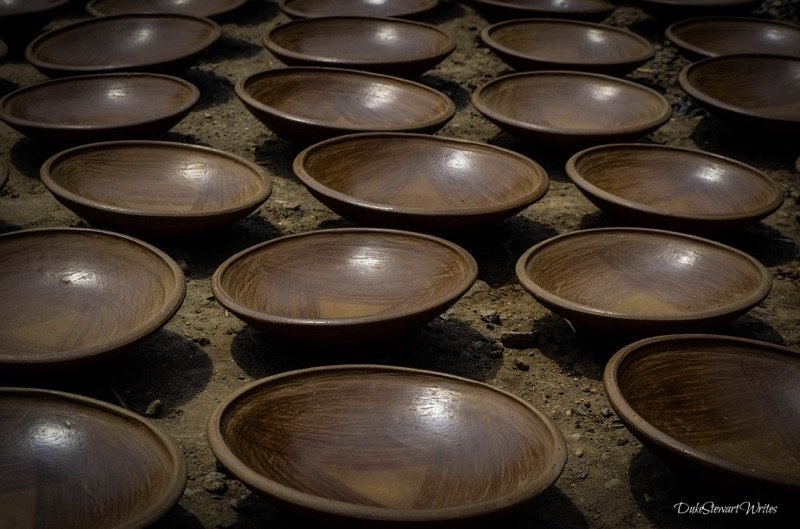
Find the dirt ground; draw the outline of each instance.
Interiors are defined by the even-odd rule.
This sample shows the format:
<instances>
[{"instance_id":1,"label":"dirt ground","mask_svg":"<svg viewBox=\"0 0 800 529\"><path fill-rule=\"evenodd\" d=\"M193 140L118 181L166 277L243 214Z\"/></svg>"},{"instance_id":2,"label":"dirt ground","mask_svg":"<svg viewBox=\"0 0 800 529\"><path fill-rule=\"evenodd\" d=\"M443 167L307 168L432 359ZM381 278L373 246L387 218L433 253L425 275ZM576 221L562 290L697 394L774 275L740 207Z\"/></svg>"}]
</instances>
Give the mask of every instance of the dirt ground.
<instances>
[{"instance_id":1,"label":"dirt ground","mask_svg":"<svg viewBox=\"0 0 800 529\"><path fill-rule=\"evenodd\" d=\"M261 45L262 36L272 27L287 20L273 1L253 0L221 21L224 35L210 53L184 75L202 91L195 110L162 139L212 146L256 161L268 171L274 184L273 194L257 212L217 234L195 238L152 241L182 265L188 281L186 300L175 317L158 333L119 356L94 366L31 376L0 372L0 384L52 387L101 398L148 416L178 442L188 462L189 482L180 503L156 526L167 528L286 528L301 525L300 518L256 495L218 468L205 440L205 424L211 412L228 394L253 380L290 369L340 362L367 361L442 371L483 381L519 396L552 417L564 434L570 455L562 476L550 490L491 526L522 528L708 527L712 526L783 527L785 516L701 515L678 514L675 503L749 501L759 496L756 491L729 499L713 488L691 487L692 481L679 478L626 430L611 410L601 381L605 361L622 345L573 331L567 322L535 302L518 283L513 272L516 260L530 246L554 235L584 228L616 225L579 193L563 172L565 157L502 133L470 106L470 93L488 80L512 71L480 43L479 31L489 23L464 2L445 1L421 19L449 31L458 45L451 56L419 80L448 94L458 106L456 116L438 134L486 142L519 151L545 166L552 181L544 199L486 232L457 235L453 239L471 252L479 264L479 281L457 304L393 349L376 348L365 357L308 350L278 341L228 315L212 296L210 278L217 265L235 252L277 236L351 225L316 201L293 174L291 164L300 147L276 137L247 112L234 94L234 82L250 73L283 66ZM721 240L758 258L774 275L774 286L767 299L747 314L714 331L800 347L800 265L797 260L800 239L800 179L795 168L800 142L796 137L782 140L749 136L710 116L686 97L676 82L679 70L689 62L663 37L663 25L635 7L622 6L606 22L630 28L650 40L656 50L655 58L627 77L662 92L674 106L674 118L643 141L702 149L729 156L760 168L780 183L786 198L782 207L762 222ZM53 151L0 124L0 153L10 165L10 180L0 194L0 231L87 224L55 201L39 180L38 167ZM46 79L26 62L21 49L14 47L0 63L0 93ZM769 0L756 13L797 22L799 4L786 0ZM51 23L50 28L87 17L79 4ZM798 518L797 502L778 503L780 514Z\"/></svg>"}]
</instances>

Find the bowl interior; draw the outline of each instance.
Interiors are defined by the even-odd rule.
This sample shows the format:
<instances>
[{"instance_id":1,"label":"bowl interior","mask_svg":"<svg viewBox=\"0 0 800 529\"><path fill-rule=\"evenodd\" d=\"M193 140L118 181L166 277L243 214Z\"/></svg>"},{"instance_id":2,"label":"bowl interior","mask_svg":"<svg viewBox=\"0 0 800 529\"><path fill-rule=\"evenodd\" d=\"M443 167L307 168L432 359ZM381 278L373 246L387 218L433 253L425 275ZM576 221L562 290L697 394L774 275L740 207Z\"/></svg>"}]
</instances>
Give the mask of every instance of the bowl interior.
<instances>
[{"instance_id":1,"label":"bowl interior","mask_svg":"<svg viewBox=\"0 0 800 529\"><path fill-rule=\"evenodd\" d=\"M114 351L140 339L161 327L178 309L185 293L184 278L180 268L165 254L148 245L121 235L93 230L71 229L43 229L8 233L0 238L0 296L17 301L0 305L0 364L37 365L82 360Z\"/></svg>"},{"instance_id":2,"label":"bowl interior","mask_svg":"<svg viewBox=\"0 0 800 529\"><path fill-rule=\"evenodd\" d=\"M648 340L625 349L610 363L606 378L611 401L634 430L680 457L709 462L715 466L734 471L745 477L760 477L800 487L800 459L793 441L800 433L800 395L797 390L797 381L800 376L800 353L766 343L728 337L699 335Z\"/></svg>"},{"instance_id":3,"label":"bowl interior","mask_svg":"<svg viewBox=\"0 0 800 529\"><path fill-rule=\"evenodd\" d=\"M708 57L722 55L749 53L774 54L800 56L800 27L790 24L774 21L752 18L726 17L707 17L681 21L671 25L666 31L666 35L671 42L680 48L691 53Z\"/></svg>"},{"instance_id":4,"label":"bowl interior","mask_svg":"<svg viewBox=\"0 0 800 529\"><path fill-rule=\"evenodd\" d=\"M521 400L480 383L432 372L377 366L343 366L292 372L258 382L226 401L212 419L212 436L218 436L215 453L229 469L251 486L308 508L375 519L428 520L466 516L508 507L541 492L557 478L566 460L562 437L550 421Z\"/></svg>"},{"instance_id":5,"label":"bowl interior","mask_svg":"<svg viewBox=\"0 0 800 529\"><path fill-rule=\"evenodd\" d=\"M438 4L438 0L395 0L391 2L368 0L287 0L281 3L281 9L290 16L300 18L341 15L346 16L358 15L384 17L404 17L417 15L431 10Z\"/></svg>"},{"instance_id":6,"label":"bowl interior","mask_svg":"<svg viewBox=\"0 0 800 529\"><path fill-rule=\"evenodd\" d=\"M141 0L134 2L127 0L91 0L86 7L88 12L96 16L141 13L176 13L202 17L213 17L229 12L245 4L246 0Z\"/></svg>"},{"instance_id":7,"label":"bowl interior","mask_svg":"<svg viewBox=\"0 0 800 529\"><path fill-rule=\"evenodd\" d=\"M93 399L49 391L12 389L0 389L0 433L5 441L0 446L0 469L3 475L3 488L0 497L0 510L6 527L51 527L95 529L114 527L145 527L164 514L179 500L186 483L186 467L182 456L172 441L132 413Z\"/></svg>"}]
</instances>

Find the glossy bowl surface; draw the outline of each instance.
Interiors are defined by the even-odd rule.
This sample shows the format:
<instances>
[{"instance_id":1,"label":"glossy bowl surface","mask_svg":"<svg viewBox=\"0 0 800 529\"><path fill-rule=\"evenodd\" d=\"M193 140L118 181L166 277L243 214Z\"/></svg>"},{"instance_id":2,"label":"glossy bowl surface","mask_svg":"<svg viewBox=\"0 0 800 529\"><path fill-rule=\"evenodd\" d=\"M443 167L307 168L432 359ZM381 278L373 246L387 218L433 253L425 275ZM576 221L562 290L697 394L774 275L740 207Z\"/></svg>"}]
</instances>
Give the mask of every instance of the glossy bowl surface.
<instances>
[{"instance_id":1,"label":"glossy bowl surface","mask_svg":"<svg viewBox=\"0 0 800 529\"><path fill-rule=\"evenodd\" d=\"M42 165L40 172L42 182L59 201L94 226L129 233L154 236L195 234L223 227L251 213L269 198L272 187L271 180L260 166L235 155L210 148L180 143L152 141L121 141L90 144L72 148L54 155Z\"/></svg>"},{"instance_id":2,"label":"glossy bowl surface","mask_svg":"<svg viewBox=\"0 0 800 529\"><path fill-rule=\"evenodd\" d=\"M100 16L127 14L160 13L175 13L200 17L215 17L226 14L245 4L248 0L138 0L134 2L130 0L91 0L85 7L91 15Z\"/></svg>"},{"instance_id":3,"label":"glossy bowl surface","mask_svg":"<svg viewBox=\"0 0 800 529\"><path fill-rule=\"evenodd\" d=\"M341 522L372 524L459 523L503 512L540 494L554 483L566 464L566 445L558 428L549 418L519 398L481 382L442 373L389 366L345 365L287 372L254 382L228 397L213 413L208 424L208 437L213 454L235 476L253 490L296 509Z\"/></svg>"},{"instance_id":4,"label":"glossy bowl surface","mask_svg":"<svg viewBox=\"0 0 800 529\"><path fill-rule=\"evenodd\" d=\"M349 69L313 67L288 67L259 72L239 80L235 88L237 96L251 113L277 135L294 142L309 144L340 135L361 132L415 132L432 133L437 131L455 114L455 104L445 95L425 85L397 77Z\"/></svg>"},{"instance_id":5,"label":"glossy bowl surface","mask_svg":"<svg viewBox=\"0 0 800 529\"><path fill-rule=\"evenodd\" d=\"M308 147L295 158L294 173L314 196L337 213L361 224L428 231L469 229L511 216L542 198L550 185L547 173L539 164L515 152L486 144L438 136L394 133L367 133L336 138Z\"/></svg>"},{"instance_id":6,"label":"glossy bowl surface","mask_svg":"<svg viewBox=\"0 0 800 529\"><path fill-rule=\"evenodd\" d=\"M28 61L38 69L51 76L140 71L169 73L181 71L189 67L221 37L221 27L209 19L177 14L156 13L152 14L127 14L93 18L73 23L45 33L35 39L26 47L25 54Z\"/></svg>"},{"instance_id":7,"label":"glossy bowl surface","mask_svg":"<svg viewBox=\"0 0 800 529\"><path fill-rule=\"evenodd\" d=\"M357 342L382 341L394 336L408 333L431 320L455 303L473 284L477 276L477 265L469 253L457 245L436 237L405 231L354 228L321 230L274 239L247 249L231 257L219 266L212 278L212 290L218 302L230 312L253 326L302 343L341 345Z\"/></svg>"},{"instance_id":8,"label":"glossy bowl surface","mask_svg":"<svg viewBox=\"0 0 800 529\"><path fill-rule=\"evenodd\" d=\"M800 57L800 26L784 22L757 18L735 17L703 17L676 22L667 28L665 34L672 43L691 57L709 57L723 55L750 53L785 55Z\"/></svg>"},{"instance_id":9,"label":"glossy bowl surface","mask_svg":"<svg viewBox=\"0 0 800 529\"><path fill-rule=\"evenodd\" d=\"M611 26L576 20L535 18L510 20L491 25L481 31L481 38L501 59L517 70L563 69L612 74L626 74L654 57L654 49L646 39L628 30Z\"/></svg>"},{"instance_id":10,"label":"glossy bowl surface","mask_svg":"<svg viewBox=\"0 0 800 529\"><path fill-rule=\"evenodd\" d=\"M22 134L44 143L65 145L124 139L136 139L154 137L166 132L186 116L199 99L199 90L192 84L179 78L160 74L136 73L96 74L51 80L15 90L0 99L0 119Z\"/></svg>"},{"instance_id":11,"label":"glossy bowl surface","mask_svg":"<svg viewBox=\"0 0 800 529\"><path fill-rule=\"evenodd\" d=\"M535 245L522 255L516 265L517 278L525 289L542 305L570 321L574 326L616 335L636 336L707 330L742 315L766 298L772 286L772 275L760 262L743 252L714 241L682 233L640 228L601 228L577 231L553 237Z\"/></svg>"},{"instance_id":12,"label":"glossy bowl surface","mask_svg":"<svg viewBox=\"0 0 800 529\"><path fill-rule=\"evenodd\" d=\"M42 529L131 529L148 527L169 511L180 499L187 482L186 462L175 442L146 420L129 411L108 403L73 394L39 389L0 388L0 472L3 488L0 497L0 519L5 527L34 527Z\"/></svg>"},{"instance_id":13,"label":"glossy bowl surface","mask_svg":"<svg viewBox=\"0 0 800 529\"><path fill-rule=\"evenodd\" d=\"M674 335L656 337L631 344L614 355L605 368L604 381L609 400L618 415L633 434L658 455L690 478L720 483L727 487L761 493L770 489L783 491L795 498L800 491L800 462L795 441L800 433L800 395L797 390L797 382L800 377L800 351L766 342L720 335Z\"/></svg>"},{"instance_id":14,"label":"glossy bowl surface","mask_svg":"<svg viewBox=\"0 0 800 529\"><path fill-rule=\"evenodd\" d=\"M285 64L293 66L328 66L369 71L404 77L416 77L437 65L455 50L455 43L450 35L433 25L394 18L350 16L320 17L297 20L276 26L264 38L264 44L269 51Z\"/></svg>"},{"instance_id":15,"label":"glossy bowl surface","mask_svg":"<svg viewBox=\"0 0 800 529\"><path fill-rule=\"evenodd\" d=\"M293 18L307 18L325 16L365 16L388 17L415 17L434 9L438 4L438 0L395 0L389 1L359 0L286 0L280 3L280 8L284 13Z\"/></svg>"},{"instance_id":16,"label":"glossy bowl surface","mask_svg":"<svg viewBox=\"0 0 800 529\"><path fill-rule=\"evenodd\" d=\"M127 236L105 231L71 228L54 228L16 231L0 235L0 298L15 302L0 304L0 368L21 368L57 367L94 360L116 353L144 339L167 323L182 305L186 290L184 275L173 259L153 246Z\"/></svg>"},{"instance_id":17,"label":"glossy bowl surface","mask_svg":"<svg viewBox=\"0 0 800 529\"><path fill-rule=\"evenodd\" d=\"M780 207L784 200L782 188L769 176L753 167L733 159L701 151L676 147L645 144L610 144L587 149L575 154L566 164L567 175L584 195L602 210L625 221L657 228L708 234L734 231L766 217Z\"/></svg>"},{"instance_id":18,"label":"glossy bowl surface","mask_svg":"<svg viewBox=\"0 0 800 529\"><path fill-rule=\"evenodd\" d=\"M473 92L472 102L478 111L507 132L524 139L565 147L585 146L634 139L652 132L667 122L672 114L672 107L665 97L649 88L627 80L594 73L562 71L537 71L506 75L488 82Z\"/></svg>"}]
</instances>

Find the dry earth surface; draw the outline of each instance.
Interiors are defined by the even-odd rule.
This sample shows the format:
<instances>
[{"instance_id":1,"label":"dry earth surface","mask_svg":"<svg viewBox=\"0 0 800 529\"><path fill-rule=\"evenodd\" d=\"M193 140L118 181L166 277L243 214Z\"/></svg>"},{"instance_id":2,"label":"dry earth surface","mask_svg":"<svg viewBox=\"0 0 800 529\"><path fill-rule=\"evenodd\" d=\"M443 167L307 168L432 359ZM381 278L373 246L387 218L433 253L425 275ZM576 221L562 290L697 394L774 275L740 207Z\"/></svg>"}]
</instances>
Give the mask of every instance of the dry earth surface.
<instances>
[{"instance_id":1,"label":"dry earth surface","mask_svg":"<svg viewBox=\"0 0 800 529\"><path fill-rule=\"evenodd\" d=\"M0 372L0 385L24 385L64 389L120 404L153 420L179 443L188 462L189 482L181 501L157 526L173 528L225 527L277 529L302 525L304 520L252 493L217 466L205 440L205 424L211 412L228 394L253 380L295 368L343 362L373 362L436 370L483 381L521 397L554 419L567 440L569 457L564 473L549 491L490 526L567 528L783 526L798 515L797 501L779 503L780 516L680 515L673 506L679 502L716 501L721 504L758 499L757 491L731 498L712 487L694 487L678 477L627 431L610 409L601 378L606 361L624 342L603 340L589 333L575 333L567 322L535 302L515 280L514 263L528 247L551 236L585 228L616 225L614 220L599 212L577 190L564 173L565 156L509 136L491 124L470 105L470 94L480 85L511 70L481 44L478 32L489 24L467 3L447 0L421 20L448 30L457 42L456 52L419 80L446 93L457 105L457 114L438 134L491 143L518 151L544 165L552 181L549 191L541 201L485 232L452 236L473 254L479 265L479 281L456 305L397 346L355 355L312 350L280 342L252 329L225 311L213 298L209 279L217 266L235 252L281 235L352 225L315 201L293 174L291 164L301 147L278 138L248 114L234 93L234 82L250 73L283 66L260 43L271 27L289 20L272 1L252 0L222 20L223 38L185 77L200 88L202 96L192 113L162 139L205 145L240 155L261 165L273 179L274 193L258 211L220 233L194 238L152 241L182 265L188 280L187 298L176 316L159 332L123 354L97 365L33 376ZM663 25L636 7L625 5L605 22L630 28L655 45L656 57L627 77L664 93L675 108L672 120L642 141L703 149L757 166L780 183L786 197L782 207L762 222L721 240L758 258L774 275L773 291L761 305L716 332L800 347L799 178L794 165L800 151L798 138L756 138L727 126L690 101L677 84L677 75L688 62L663 36ZM32 228L87 225L55 201L39 180L39 166L54 152L3 125L0 130L1 155L10 163L10 180L0 194L0 232ZM13 48L0 64L0 93L46 79L25 61L21 49ZM797 21L798 5L787 0L771 0L757 10L758 15ZM78 4L48 25L50 29L88 16Z\"/></svg>"}]
</instances>

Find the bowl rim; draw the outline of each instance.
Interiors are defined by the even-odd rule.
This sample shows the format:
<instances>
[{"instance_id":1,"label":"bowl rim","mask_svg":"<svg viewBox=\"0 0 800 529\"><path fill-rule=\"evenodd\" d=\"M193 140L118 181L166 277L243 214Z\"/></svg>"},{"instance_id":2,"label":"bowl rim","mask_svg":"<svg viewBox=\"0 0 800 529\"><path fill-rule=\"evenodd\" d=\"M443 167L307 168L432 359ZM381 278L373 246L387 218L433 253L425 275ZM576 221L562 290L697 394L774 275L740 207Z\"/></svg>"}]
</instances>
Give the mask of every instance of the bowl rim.
<instances>
[{"instance_id":1,"label":"bowl rim","mask_svg":"<svg viewBox=\"0 0 800 529\"><path fill-rule=\"evenodd\" d=\"M159 444L162 449L169 457L173 463L168 482L168 487L159 495L155 496L147 509L137 514L136 518L123 523L125 527L146 527L163 517L176 505L181 498L188 482L188 470L186 460L176 441L149 420L120 406L85 396L57 390L33 388L13 387L0 387L0 399L7 397L16 397L62 401L75 407L84 408L92 408L104 414L115 416L145 429L154 440L153 444Z\"/></svg>"},{"instance_id":2,"label":"bowl rim","mask_svg":"<svg viewBox=\"0 0 800 529\"><path fill-rule=\"evenodd\" d=\"M578 9L574 7L567 9L546 9L546 12L569 14L592 13L612 13L617 7L617 5L608 0L581 0L587 4ZM505 8L532 13L543 12L546 8L551 7L553 3L542 2L542 7L536 7L500 0L472 0L474 3L481 4L488 7Z\"/></svg>"},{"instance_id":3,"label":"bowl rim","mask_svg":"<svg viewBox=\"0 0 800 529\"><path fill-rule=\"evenodd\" d=\"M566 444L563 434L553 420L531 404L507 391L479 381L456 375L435 371L405 367L371 364L343 364L300 369L276 374L255 381L237 390L222 401L212 413L207 423L206 434L211 450L215 457L239 479L248 486L291 504L319 512L338 516L377 522L426 522L463 519L501 511L531 499L553 485L562 473L567 461ZM221 423L226 413L240 399L257 392L273 383L289 379L301 379L321 373L340 373L350 371L366 371L367 375L376 371L415 376L420 375L443 379L483 391L493 392L518 404L534 416L553 445L553 460L536 480L531 490L519 492L489 501L445 508L410 510L354 504L302 492L272 480L251 469L229 449L221 429Z\"/></svg>"},{"instance_id":4,"label":"bowl rim","mask_svg":"<svg viewBox=\"0 0 800 529\"><path fill-rule=\"evenodd\" d=\"M579 189L600 199L628 209L680 220L699 221L721 221L745 219L755 217L762 218L777 210L784 201L783 193L776 181L763 172L743 162L724 156L697 149L665 145L637 143L619 143L594 146L575 153L567 161L565 166L566 174ZM733 165L758 179L772 190L773 198L768 204L749 211L737 213L711 213L699 211L692 213L676 213L623 197L605 190L586 179L578 168L579 162L598 153L618 151L638 150L643 151L672 151L692 156L698 159L716 160L729 165Z\"/></svg>"},{"instance_id":5,"label":"bowl rim","mask_svg":"<svg viewBox=\"0 0 800 529\"><path fill-rule=\"evenodd\" d=\"M282 55L294 60L324 63L333 66L341 64L369 66L388 65L402 66L415 64L440 57L444 58L455 50L455 41L449 33L435 25L401 18L353 15L331 15L291 20L287 22L276 26L266 33L262 39L262 44L275 56ZM343 20L354 21L366 25L372 23L392 24L398 26L406 26L414 29L421 33L437 34L442 37L445 45L438 49L421 56L403 59L394 59L390 61L375 59L338 58L329 56L313 55L285 47L274 40L274 36L281 32L315 24L333 22ZM327 33L325 38L332 38Z\"/></svg>"},{"instance_id":6,"label":"bowl rim","mask_svg":"<svg viewBox=\"0 0 800 529\"><path fill-rule=\"evenodd\" d=\"M655 54L654 48L648 40L627 28L612 26L606 24L567 18L546 18L534 18L512 19L501 21L486 27L480 32L480 38L489 48L494 49L520 60L546 62L554 66L561 65L609 66L633 64L645 62L653 58ZM531 26L540 26L543 25L556 25L567 26L577 29L593 29L620 36L643 46L648 51L638 56L633 56L622 59L606 60L602 61L594 60L557 60L545 55L538 55L534 53L523 53L516 49L507 46L494 38L494 32L510 26L523 26L522 31L529 31Z\"/></svg>"},{"instance_id":7,"label":"bowl rim","mask_svg":"<svg viewBox=\"0 0 800 529\"><path fill-rule=\"evenodd\" d=\"M168 295L162 307L150 315L147 320L114 339L100 344L65 351L49 352L43 356L26 354L8 355L4 353L0 356L0 367L16 368L53 367L97 360L113 354L124 348L131 346L163 327L178 311L183 303L187 288L184 274L180 267L170 256L153 245L131 236L110 231L91 228L52 227L20 230L0 234L0 245L6 241L15 238L62 236L96 237L114 239L128 245L145 251L152 255L155 261L162 263L172 274L172 283L169 287Z\"/></svg>"},{"instance_id":8,"label":"bowl rim","mask_svg":"<svg viewBox=\"0 0 800 529\"><path fill-rule=\"evenodd\" d=\"M230 0L224 3L226 7L223 9L218 9L213 11L201 16L209 18L216 17L234 10L244 5L249 0ZM102 6L105 0L90 0L86 5L86 11L90 14L97 17L104 16L110 16L110 14L106 14L96 8L98 4ZM152 11L154 12L162 13L159 11Z\"/></svg>"},{"instance_id":9,"label":"bowl rim","mask_svg":"<svg viewBox=\"0 0 800 529\"><path fill-rule=\"evenodd\" d=\"M296 176L302 183L319 194L349 205L374 212L425 217L432 215L458 217L466 215L476 215L489 214L530 204L542 198L549 189L549 178L544 168L532 159L515 151L486 143L452 137L415 133L385 132L366 132L335 137L315 144L305 148L294 158L293 167ZM388 141L407 139L443 145L462 145L507 158L513 158L528 166L540 181L533 191L501 207L474 207L462 209L434 209L409 206L395 206L387 202L374 202L354 197L323 184L308 172L305 166L306 160L316 152L341 144L379 138ZM535 182L536 178L531 178L530 182Z\"/></svg>"},{"instance_id":10,"label":"bowl rim","mask_svg":"<svg viewBox=\"0 0 800 529\"><path fill-rule=\"evenodd\" d=\"M416 4L420 6L412 10L407 9L390 16L399 18L410 17L414 17L432 10L438 5L438 0L417 0ZM278 3L280 8L286 15L296 19L317 17L322 15L307 14L307 12L299 11L292 6L293 0L285 0Z\"/></svg>"},{"instance_id":11,"label":"bowl rim","mask_svg":"<svg viewBox=\"0 0 800 529\"><path fill-rule=\"evenodd\" d=\"M722 55L719 53L710 51L706 48L685 40L679 33L679 31L688 27L713 23L722 23L726 22L739 23L745 26L776 26L792 30L800 35L800 26L786 21L766 19L753 17L739 16L705 16L685 19L674 22L667 27L664 32L665 36L674 46L687 52L699 55L705 58Z\"/></svg>"},{"instance_id":12,"label":"bowl rim","mask_svg":"<svg viewBox=\"0 0 800 529\"><path fill-rule=\"evenodd\" d=\"M219 265L212 275L211 282L211 290L220 305L232 312L257 322L288 327L321 326L328 328L345 328L407 318L435 308L447 300L457 300L469 290L477 277L478 265L470 253L459 245L437 236L403 230L380 228L358 227L354 228L331 228L281 236L252 246L236 253ZM353 235L382 235L399 238L423 240L446 248L465 265L465 273L458 283L453 285L448 294L402 310L388 313L388 321L386 312L364 316L341 318L329 317L323 318L301 317L292 317L266 313L249 308L229 294L223 284L223 277L231 266L241 259L270 247L305 238L336 236L348 236Z\"/></svg>"},{"instance_id":13,"label":"bowl rim","mask_svg":"<svg viewBox=\"0 0 800 529\"><path fill-rule=\"evenodd\" d=\"M445 103L448 109L438 117L432 117L411 126L398 127L394 125L382 128L371 127L373 131L388 132L413 129L417 130L429 128L445 123L453 117L456 110L455 103L445 94L422 83L400 77L365 71L343 68L312 66L288 66L256 72L239 79L235 85L234 90L237 96L246 104L261 112L290 122L351 132L363 132L363 128L356 125L340 124L312 117L305 117L290 113L265 104L252 96L247 86L253 82L266 77L288 74L308 74L325 77L333 81L332 75L353 76L382 81L394 85L401 85L403 89L411 87L426 93ZM2 100L0 100L0 110L2 107Z\"/></svg>"},{"instance_id":14,"label":"bowl rim","mask_svg":"<svg viewBox=\"0 0 800 529\"><path fill-rule=\"evenodd\" d=\"M686 322L711 319L744 310L756 305L765 299L771 290L773 281L772 275L766 267L755 258L740 250L713 240L685 233L660 229L633 227L610 227L585 229L564 233L539 242L524 252L517 261L515 271L519 283L536 299L572 312L601 318L605 320L621 322L633 321L652 323L675 322ZM527 263L543 249L556 245L577 237L602 236L615 233L627 233L664 238L684 239L723 251L747 262L760 274L759 286L748 295L737 301L718 308L678 315L660 316L649 316L623 312L618 312L582 304L556 295L530 279L526 273Z\"/></svg>"},{"instance_id":15,"label":"bowl rim","mask_svg":"<svg viewBox=\"0 0 800 529\"><path fill-rule=\"evenodd\" d=\"M605 74L588 72L564 70L538 70L534 71L518 72L501 76L489 81L476 89L471 96L472 105L480 112L492 120L532 132L576 138L590 138L597 137L599 133L604 136L611 134L617 135L632 134L652 128L656 128L666 123L672 116L672 106L666 98L655 90L630 80ZM598 129L579 131L523 121L510 117L506 114L495 111L493 107L487 105L483 98L484 92L498 85L508 81L523 78L541 78L543 77L567 77L577 79L586 79L616 84L645 95L658 102L663 106L662 112L658 115L638 124L602 130Z\"/></svg>"},{"instance_id":16,"label":"bowl rim","mask_svg":"<svg viewBox=\"0 0 800 529\"><path fill-rule=\"evenodd\" d=\"M37 69L52 71L70 75L109 72L120 72L159 66L163 64L188 58L210 47L222 37L222 30L219 24L209 18L175 13L154 12L150 13L108 15L85 19L42 33L29 42L24 51L26 60ZM204 26L211 30L210 36L191 49L166 60L148 60L130 61L106 65L74 65L48 61L41 58L37 55L37 48L42 44L53 38L57 38L75 30L80 31L87 27L100 26L108 23L113 24L120 20L147 21L152 19L184 21L187 25Z\"/></svg>"},{"instance_id":17,"label":"bowl rim","mask_svg":"<svg viewBox=\"0 0 800 529\"><path fill-rule=\"evenodd\" d=\"M731 54L705 58L689 64L682 69L678 77L680 87L693 98L713 109L719 109L739 116L766 122L784 125L800 125L800 115L793 118L789 116L781 117L766 116L756 111L754 112L740 106L731 104L708 95L702 90L696 87L691 80L691 75L709 64L714 64L722 62L747 60L792 62L800 64L800 57L773 54L744 53L740 54Z\"/></svg>"},{"instance_id":18,"label":"bowl rim","mask_svg":"<svg viewBox=\"0 0 800 529\"><path fill-rule=\"evenodd\" d=\"M143 72L125 73L102 73L63 77L52 79L17 89L0 98L0 119L10 124L28 128L57 131L94 131L124 128L156 122L169 117L177 116L189 111L200 99L200 91L195 85L179 77L165 74ZM57 85L61 84L90 82L114 78L128 81L153 78L183 87L190 96L187 102L181 106L162 116L143 118L122 123L104 124L77 124L46 122L22 118L9 113L6 108L8 102L22 95L41 90L48 90Z\"/></svg>"},{"instance_id":19,"label":"bowl rim","mask_svg":"<svg viewBox=\"0 0 800 529\"><path fill-rule=\"evenodd\" d=\"M755 339L717 334L686 333L682 334L664 335L645 338L623 347L612 356L604 368L603 381L609 402L616 413L628 427L661 449L675 455L688 458L694 463L721 469L728 473L769 482L796 487L800 487L800 476L793 479L789 476L742 465L721 457L710 454L694 447L662 431L637 413L625 397L619 383L619 373L630 363L641 359L650 354L649 346L673 343L677 344L686 343L699 346L705 343L712 343L720 346L737 345L776 354L790 356L800 364L800 351L781 345Z\"/></svg>"},{"instance_id":20,"label":"bowl rim","mask_svg":"<svg viewBox=\"0 0 800 529\"><path fill-rule=\"evenodd\" d=\"M204 218L231 214L252 209L267 200L272 190L272 182L265 170L255 163L235 154L210 147L179 142L156 140L118 140L78 145L56 153L46 160L40 168L40 178L45 187L54 195L75 203L81 206L102 212L139 218L162 217L181 219ZM145 210L138 208L111 205L71 191L61 185L59 180L55 178L53 172L62 161L87 153L108 150L113 151L118 148L137 147L156 149L171 149L201 153L209 158L213 157L226 158L247 169L255 181L261 183L261 190L257 194L244 197L248 199L236 205L216 209L191 212L178 212L170 210Z\"/></svg>"}]
</instances>

